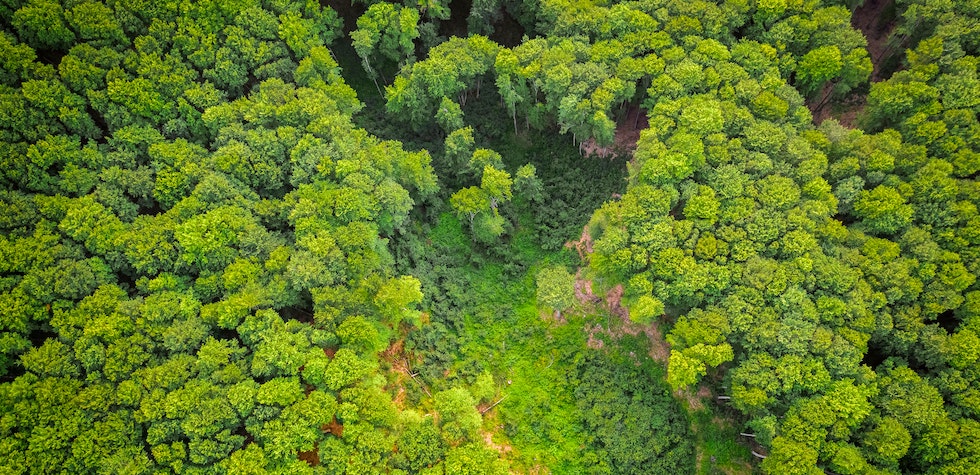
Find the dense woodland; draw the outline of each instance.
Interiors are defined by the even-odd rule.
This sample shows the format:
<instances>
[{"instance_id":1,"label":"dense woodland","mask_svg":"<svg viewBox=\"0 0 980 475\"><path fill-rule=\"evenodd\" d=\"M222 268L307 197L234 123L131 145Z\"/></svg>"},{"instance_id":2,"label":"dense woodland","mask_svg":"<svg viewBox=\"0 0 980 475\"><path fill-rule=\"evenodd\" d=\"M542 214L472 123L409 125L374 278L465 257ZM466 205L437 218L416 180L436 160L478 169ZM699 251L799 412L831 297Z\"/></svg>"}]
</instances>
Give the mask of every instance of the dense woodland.
<instances>
[{"instance_id":1,"label":"dense woodland","mask_svg":"<svg viewBox=\"0 0 980 475\"><path fill-rule=\"evenodd\" d=\"M403 3L332 0L0 0L0 472L14 474L528 474L976 474L980 456L980 10L977 0L642 0L407 0ZM852 27L852 16L873 8L885 42L869 49L867 33ZM812 111L826 107L839 117L816 122Z\"/></svg>"}]
</instances>

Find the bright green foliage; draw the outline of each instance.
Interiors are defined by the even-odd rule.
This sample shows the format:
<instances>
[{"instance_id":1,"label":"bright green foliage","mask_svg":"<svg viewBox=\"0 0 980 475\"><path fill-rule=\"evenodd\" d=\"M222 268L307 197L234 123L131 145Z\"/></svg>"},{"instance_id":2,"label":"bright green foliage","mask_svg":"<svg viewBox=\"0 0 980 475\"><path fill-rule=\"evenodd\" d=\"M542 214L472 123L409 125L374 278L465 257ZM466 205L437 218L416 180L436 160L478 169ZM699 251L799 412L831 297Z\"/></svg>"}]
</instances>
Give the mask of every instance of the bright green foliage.
<instances>
[{"instance_id":1,"label":"bright green foliage","mask_svg":"<svg viewBox=\"0 0 980 475\"><path fill-rule=\"evenodd\" d=\"M630 319L639 323L649 323L663 314L665 308L663 302L649 295L641 295L630 308Z\"/></svg>"},{"instance_id":2,"label":"bright green foliage","mask_svg":"<svg viewBox=\"0 0 980 475\"><path fill-rule=\"evenodd\" d=\"M417 128L430 121L439 107L443 97L454 99L461 105L465 105L469 91L474 89L478 95L480 79L493 65L499 46L482 36L476 35L463 39L454 37L430 50L429 57L425 60L406 67L391 86L386 87L387 109L394 114L405 118Z\"/></svg>"},{"instance_id":3,"label":"bright green foliage","mask_svg":"<svg viewBox=\"0 0 980 475\"><path fill-rule=\"evenodd\" d=\"M768 473L778 473L790 475L817 475L824 472L815 466L818 454L816 450L802 443L795 442L784 437L778 437L773 440L771 454L762 462L762 468Z\"/></svg>"},{"instance_id":4,"label":"bright green foliage","mask_svg":"<svg viewBox=\"0 0 980 475\"><path fill-rule=\"evenodd\" d=\"M476 174L480 181L480 185L463 188L450 196L450 204L459 217L467 217L474 237L477 241L489 244L495 242L505 231L508 222L500 213L500 205L512 201L514 180L508 172L499 168L503 166L501 157L498 153L488 149L475 149L468 161L468 169ZM458 147L465 148L469 133L458 136L457 132L470 130L468 129L459 129L446 139L447 154ZM534 193L533 174L528 177L526 169L520 183L527 192ZM465 142L460 145L459 140Z\"/></svg>"},{"instance_id":5,"label":"bright green foliage","mask_svg":"<svg viewBox=\"0 0 980 475\"><path fill-rule=\"evenodd\" d=\"M589 266L602 277L624 284L631 312L650 318L645 308L665 309L672 324L667 380L676 388L699 383L713 365L731 361L726 379L733 406L758 421L759 441L770 449L762 469L771 473L818 473L818 465L843 473L875 473L908 466L925 453L939 461L965 412L938 411L939 400L961 408L950 378L965 361L974 361L971 336L949 311L966 303L958 293L975 284L974 252L962 247L975 241L967 230L977 203L972 188L972 139L948 138L953 123L976 130L972 115L942 114L941 94L951 94L952 104L971 104L951 82L968 83L976 73L972 58L952 67L953 56L941 63L949 75L943 91L933 83L944 44L924 42L908 57L912 69L872 89L871 116L877 127L901 125L899 130L872 135L846 129L829 120L814 131L800 95L778 78L794 78L802 93L815 93L830 81L837 96L854 90L871 70L862 37L852 29L845 8L775 2L756 5L753 18L731 18L760 43L728 38L710 31L707 11L686 17L682 6L667 1L662 18L675 44L658 49L664 73L651 79L646 102L650 128L640 133L627 195L597 212L590 232L597 237ZM930 374L944 366L943 383L887 386L886 369L863 360L870 351L914 362ZM882 394L914 395L926 409L917 414L945 427L932 430L927 449L916 452L916 428L925 423L904 412L897 400ZM882 453L869 448L865 440L881 421L898 422L894 440L881 439ZM568 4L553 1L557 28L588 27L585 13L557 13ZM716 37L727 53L691 37ZM946 331L929 322L942 318ZM651 190L659 190L666 199L656 200Z\"/></svg>"},{"instance_id":6,"label":"bright green foliage","mask_svg":"<svg viewBox=\"0 0 980 475\"><path fill-rule=\"evenodd\" d=\"M819 91L827 81L834 81L832 91L836 97L842 97L868 80L872 70L872 64L865 47L867 43L863 35L851 26L850 11L845 7L822 2L796 3L776 1L766 2L755 11L754 22L750 27L753 33L750 37L756 38L774 48L776 64L784 78L795 72L796 86L805 94L809 95Z\"/></svg>"},{"instance_id":7,"label":"bright green foliage","mask_svg":"<svg viewBox=\"0 0 980 475\"><path fill-rule=\"evenodd\" d=\"M468 391L462 388L453 388L434 394L435 407L439 415L439 425L444 439L448 444L457 445L466 441L478 441L478 433L482 419L476 408L476 401Z\"/></svg>"},{"instance_id":8,"label":"bright green foliage","mask_svg":"<svg viewBox=\"0 0 980 475\"><path fill-rule=\"evenodd\" d=\"M419 319L413 306L423 298L417 279L397 276L382 234L402 228L414 203L438 189L427 152L407 152L397 143L380 141L352 125L350 115L361 107L324 44L335 36L336 15L316 4L196 3L174 5L32 2L3 13L17 35L4 31L2 146L9 161L4 171L1 300L5 305L0 351L0 404L8 417L1 434L4 472L139 473L212 473L220 467L275 473L312 472L297 456L332 438L321 428L343 416L362 421L362 433L376 432L381 439L393 437L392 402L381 395L374 354L387 346L385 327ZM51 65L36 63L32 47L40 49ZM371 444L350 443L358 451Z\"/></svg>"},{"instance_id":9,"label":"bright green foliage","mask_svg":"<svg viewBox=\"0 0 980 475\"><path fill-rule=\"evenodd\" d=\"M418 25L419 11L405 6L401 8L393 4L385 2L379 2L371 5L368 9L357 21L357 29L351 32L352 45L360 58L365 69L372 77L378 76L371 58L382 58L400 65L414 61L415 46L413 41L419 37Z\"/></svg>"},{"instance_id":10,"label":"bright green foliage","mask_svg":"<svg viewBox=\"0 0 980 475\"><path fill-rule=\"evenodd\" d=\"M513 182L509 174L505 171L496 169L489 164L484 167L481 179L481 184L480 188L486 193L490 200L490 205L495 211L500 203L510 201L513 195L511 190Z\"/></svg>"},{"instance_id":11,"label":"bright green foliage","mask_svg":"<svg viewBox=\"0 0 980 475\"><path fill-rule=\"evenodd\" d=\"M531 202L540 202L543 198L543 184L536 174L536 168L531 164L525 164L518 169L514 176L514 191L520 196Z\"/></svg>"},{"instance_id":12,"label":"bright green foliage","mask_svg":"<svg viewBox=\"0 0 980 475\"><path fill-rule=\"evenodd\" d=\"M475 187L468 187L453 194L450 202L453 208L461 217L465 216L469 218L470 225L473 226L475 218L478 214L486 211L489 206L489 200L485 193L481 188Z\"/></svg>"},{"instance_id":13,"label":"bright green foliage","mask_svg":"<svg viewBox=\"0 0 980 475\"><path fill-rule=\"evenodd\" d=\"M862 219L870 232L877 234L893 234L905 228L910 224L914 211L912 207L906 204L904 199L895 189L884 186L879 186L870 191L862 191L854 205L854 214Z\"/></svg>"},{"instance_id":14,"label":"bright green foliage","mask_svg":"<svg viewBox=\"0 0 980 475\"><path fill-rule=\"evenodd\" d=\"M499 459L497 453L483 446L476 444L469 444L452 448L447 452L445 462L445 469L447 473L453 473L465 475L501 475L507 473Z\"/></svg>"},{"instance_id":15,"label":"bright green foliage","mask_svg":"<svg viewBox=\"0 0 980 475\"><path fill-rule=\"evenodd\" d=\"M562 266L550 266L540 270L536 276L536 292L538 304L551 309L560 317L562 311L572 306L575 302L575 277Z\"/></svg>"},{"instance_id":16,"label":"bright green foliage","mask_svg":"<svg viewBox=\"0 0 980 475\"><path fill-rule=\"evenodd\" d=\"M813 93L824 83L840 74L843 64L841 52L836 46L826 45L808 52L802 57L797 69L798 80L802 91L807 94Z\"/></svg>"},{"instance_id":17,"label":"bright green foliage","mask_svg":"<svg viewBox=\"0 0 980 475\"><path fill-rule=\"evenodd\" d=\"M390 280L382 285L374 299L381 315L395 327L402 321L406 321L410 323L418 323L418 312L413 308L423 297L419 281L415 278L410 276L403 276Z\"/></svg>"},{"instance_id":18,"label":"bright green foliage","mask_svg":"<svg viewBox=\"0 0 980 475\"><path fill-rule=\"evenodd\" d=\"M49 0L36 0L25 3L21 8L14 12L12 23L21 38L32 47L38 49L44 49L67 50L75 40L75 36L66 23L66 12L58 2Z\"/></svg>"},{"instance_id":19,"label":"bright green foliage","mask_svg":"<svg viewBox=\"0 0 980 475\"><path fill-rule=\"evenodd\" d=\"M447 134L451 134L455 131L463 128L463 114L460 105L444 96L440 102L439 108L435 116L438 123Z\"/></svg>"},{"instance_id":20,"label":"bright green foliage","mask_svg":"<svg viewBox=\"0 0 980 475\"><path fill-rule=\"evenodd\" d=\"M714 424L695 412L698 434L689 434L668 389L706 385L738 411L718 433L753 431L765 473L972 473L980 463L980 283L980 141L980 31L975 2L901 1L892 6L897 22L890 52L905 56L901 71L878 63L859 131L827 119L815 128L809 108L862 91L873 67L845 2L663 0L619 3L475 0L468 12L451 11L445 0L354 5L349 44L331 45L344 28L339 14L315 1L132 2L16 0L0 4L0 376L0 473L670 473L718 471L715 447L691 448ZM622 289L620 305L580 305L600 315L573 313L576 280L563 256L542 253L568 243L581 254L594 290ZM662 355L616 330L624 307L635 325L661 324L670 348L665 375L646 355ZM369 83L395 67L402 69L385 91L386 115L377 109ZM562 321L539 318L538 305L558 311ZM583 234L585 214L602 204Z\"/></svg>"},{"instance_id":21,"label":"bright green foliage","mask_svg":"<svg viewBox=\"0 0 980 475\"><path fill-rule=\"evenodd\" d=\"M697 358L690 357L681 352L671 352L669 363L669 369L667 381L672 388L685 388L698 382L706 373L707 368L704 362Z\"/></svg>"},{"instance_id":22,"label":"bright green foliage","mask_svg":"<svg viewBox=\"0 0 980 475\"><path fill-rule=\"evenodd\" d=\"M907 452L911 441L911 437L907 429L897 420L891 417L884 417L875 428L867 433L863 442L871 458L886 464L896 464Z\"/></svg>"}]
</instances>

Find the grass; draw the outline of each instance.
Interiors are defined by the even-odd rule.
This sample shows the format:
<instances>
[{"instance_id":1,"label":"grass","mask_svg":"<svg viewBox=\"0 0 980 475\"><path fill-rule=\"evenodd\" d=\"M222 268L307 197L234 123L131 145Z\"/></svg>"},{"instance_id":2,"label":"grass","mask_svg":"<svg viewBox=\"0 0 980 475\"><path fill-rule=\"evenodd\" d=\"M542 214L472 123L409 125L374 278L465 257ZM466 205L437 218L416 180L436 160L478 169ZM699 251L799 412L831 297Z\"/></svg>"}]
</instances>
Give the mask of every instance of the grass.
<instances>
[{"instance_id":1,"label":"grass","mask_svg":"<svg viewBox=\"0 0 980 475\"><path fill-rule=\"evenodd\" d=\"M568 144L562 147L554 137L541 137L541 141L505 134L502 150L510 150L506 156L513 161L535 159L541 179L552 185L573 183L566 188L550 189L553 202L536 205L517 199L506 205L514 226L498 243L488 246L472 243L465 223L444 209L433 223L416 222L414 226L420 244L415 266L406 266L399 270L422 278L433 321L441 321L455 345L443 368L428 372L427 382L433 391L470 383L485 369L493 375L501 402L485 415L484 429L516 473L586 474L594 463L583 455L596 447L575 400L577 363L588 350L584 326L613 322L601 307L564 314L568 322L560 324L536 307L534 275L543 266L553 264L576 265L578 256L553 244L576 238L594 210L605 200L605 186L621 192L624 170L615 163L583 160ZM706 409L685 411L700 461L698 474L752 473L748 449L738 443L736 428L707 402ZM636 361L654 381L664 381L665 368L647 357L647 339L627 337L617 339L607 338L604 350L636 355ZM553 219L555 234L540 231ZM542 243L551 239L550 249ZM432 331L424 326L419 332Z\"/></svg>"},{"instance_id":2,"label":"grass","mask_svg":"<svg viewBox=\"0 0 980 475\"><path fill-rule=\"evenodd\" d=\"M427 297L426 309L436 326L427 325L416 332L434 332L408 351L421 353L431 370L419 372L431 391L469 384L483 371L490 371L496 383L499 404L484 416L484 429L494 445L517 473L585 474L591 467L584 454L595 442L587 430L575 399L577 364L587 350L584 326L600 323L608 326L610 320L601 307L565 314L567 322L560 324L536 307L533 275L543 266L553 264L576 265L578 256L561 248L566 241L576 239L594 211L613 194L625 192L625 161L581 157L569 138L557 134L555 130L515 132L495 92L486 87L481 97L468 102L463 111L467 122L475 128L476 145L497 150L511 171L526 163L534 164L547 192L543 203L530 203L518 196L504 211L514 225L499 243L487 247L472 243L465 224L448 211L444 200L455 190L444 188L442 200L430 203L429 218L418 213L407 236L392 238L401 272L419 276ZM357 124L381 138L401 140L407 149L427 149L435 158L442 154L441 133L421 134L385 116L384 100L347 41L340 41L331 48L347 79L366 107L355 117ZM751 473L749 449L737 443L737 430L710 408L686 411L700 459L699 474ZM665 368L646 357L645 338L626 337L616 341L607 338L605 350L631 355L653 381L663 381ZM408 405L426 404L420 389L406 382ZM437 170L445 184L445 170Z\"/></svg>"},{"instance_id":3,"label":"grass","mask_svg":"<svg viewBox=\"0 0 980 475\"><path fill-rule=\"evenodd\" d=\"M559 325L540 314L535 304L533 276L537 267L530 268L520 277L505 278L502 264L490 263L478 268L470 268L471 276L469 291L478 296L476 305L465 310L463 332L466 337L460 351L457 370L462 370L472 362L478 362L493 373L501 393L505 398L495 409L497 416L486 429L495 433L497 441L512 447L510 457L515 469L524 474L544 466L554 473L582 473L576 457L586 441L574 402L573 387L567 377L574 371L574 356L586 347L580 321ZM562 259L561 255L544 253L527 245L526 239L515 238L515 242L521 243L516 253L539 262Z\"/></svg>"},{"instance_id":4,"label":"grass","mask_svg":"<svg viewBox=\"0 0 980 475\"><path fill-rule=\"evenodd\" d=\"M749 449L744 445L739 443L739 431L735 428L730 419L721 417L716 409L706 408L689 413L692 425L692 431L696 438L696 447L698 455L698 475L735 474L750 474L755 473L754 466L747 461L753 459Z\"/></svg>"}]
</instances>

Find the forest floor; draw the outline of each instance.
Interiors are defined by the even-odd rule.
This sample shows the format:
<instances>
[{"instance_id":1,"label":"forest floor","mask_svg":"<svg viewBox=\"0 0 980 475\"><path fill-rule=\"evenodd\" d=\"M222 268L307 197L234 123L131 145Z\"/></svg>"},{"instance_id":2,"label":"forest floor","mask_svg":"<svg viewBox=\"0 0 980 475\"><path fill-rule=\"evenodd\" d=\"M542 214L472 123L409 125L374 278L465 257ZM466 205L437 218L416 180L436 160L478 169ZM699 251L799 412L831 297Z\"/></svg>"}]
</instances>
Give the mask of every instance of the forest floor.
<instances>
[{"instance_id":1,"label":"forest floor","mask_svg":"<svg viewBox=\"0 0 980 475\"><path fill-rule=\"evenodd\" d=\"M867 0L852 13L852 27L861 31L867 40L867 50L873 66L873 71L870 79L871 83L886 80L900 66L897 61L901 51L891 39L891 34L897 23L895 0ZM858 120L866 105L867 95L865 90L856 91L844 98L835 100L832 96L834 83L827 83L810 105L814 124L819 124L829 118L834 118L847 127L856 127Z\"/></svg>"},{"instance_id":2,"label":"forest floor","mask_svg":"<svg viewBox=\"0 0 980 475\"><path fill-rule=\"evenodd\" d=\"M612 145L600 147L592 137L580 144L580 150L584 156L597 156L602 158L615 157L631 157L636 148L641 131L648 128L648 120L644 111L638 106L630 104L623 118L617 124Z\"/></svg>"},{"instance_id":3,"label":"forest floor","mask_svg":"<svg viewBox=\"0 0 980 475\"><path fill-rule=\"evenodd\" d=\"M890 39L891 33L895 28L897 21L895 10L895 0L867 0L862 6L855 10L852 16L852 26L863 32L868 42L867 50L874 66L871 82L877 82L885 79L884 62L889 56L895 52L895 48Z\"/></svg>"},{"instance_id":4,"label":"forest floor","mask_svg":"<svg viewBox=\"0 0 980 475\"><path fill-rule=\"evenodd\" d=\"M499 101L493 92L465 107L465 115L475 128L477 141L500 152L509 168L533 162L549 196L547 205L523 211L505 247L509 249L475 257L467 236L460 235L460 222L445 212L434 222L421 226L430 245L458 255L469 264L450 273L464 277L471 298L460 309L465 318L456 329L459 346L454 360L438 380L422 377L423 361L401 347L387 355L393 396L401 408L426 404L422 401L474 368L490 370L498 383L499 397L478 407L485 417L481 436L486 445L498 451L517 473L581 473L587 469L581 456L591 440L576 406L574 376L580 351L615 352L626 344L636 365L648 358L664 369L658 379L664 386L669 347L662 324L641 325L630 320L628 310L622 306L622 285L603 290L581 272L577 273L576 308L556 319L536 308L534 293L534 275L541 266L576 262L586 267L593 240L584 224L604 201L618 199L625 188L625 169L643 129L647 128L647 117L641 108L632 106L621 111L612 146L599 148L592 140L576 148L552 131L496 131ZM697 474L752 474L750 449L738 443L734 420L717 405L706 385L690 395L674 394L689 421L698 461ZM366 107L354 120L378 137L400 139L408 149L429 149L435 158L441 153L441 141L387 119L384 113L384 100L347 41L338 41L333 50L346 78ZM519 275L506 271L500 256L527 269ZM581 229L581 235L562 249L562 244ZM383 75L390 79L396 71L390 70Z\"/></svg>"}]
</instances>

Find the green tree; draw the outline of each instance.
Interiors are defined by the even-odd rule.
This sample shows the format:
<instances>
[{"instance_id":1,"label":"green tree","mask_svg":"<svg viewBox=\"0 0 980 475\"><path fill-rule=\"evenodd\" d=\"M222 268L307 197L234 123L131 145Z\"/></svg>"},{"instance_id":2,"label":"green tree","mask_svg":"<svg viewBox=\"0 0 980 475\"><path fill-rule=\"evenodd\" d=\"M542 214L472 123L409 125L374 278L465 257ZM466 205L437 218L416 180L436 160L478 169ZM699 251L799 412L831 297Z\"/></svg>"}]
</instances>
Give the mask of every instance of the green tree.
<instances>
[{"instance_id":1,"label":"green tree","mask_svg":"<svg viewBox=\"0 0 980 475\"><path fill-rule=\"evenodd\" d=\"M414 324L418 324L419 312L414 309L415 304L421 301L423 297L421 289L421 283L414 277L406 276L390 280L383 284L374 298L374 302L379 308L381 315L389 319L390 323L396 327L400 321L407 321Z\"/></svg>"},{"instance_id":2,"label":"green tree","mask_svg":"<svg viewBox=\"0 0 980 475\"><path fill-rule=\"evenodd\" d=\"M862 191L854 206L854 214L859 217L870 232L885 235L894 234L906 228L911 223L914 210L894 188L881 185L870 191Z\"/></svg>"},{"instance_id":3,"label":"green tree","mask_svg":"<svg viewBox=\"0 0 980 475\"><path fill-rule=\"evenodd\" d=\"M508 202L512 197L512 186L513 182L509 173L503 170L499 170L490 165L486 165L483 169L480 188L484 191L489 198L490 202L490 206L496 213L499 203Z\"/></svg>"},{"instance_id":4,"label":"green tree","mask_svg":"<svg viewBox=\"0 0 980 475\"><path fill-rule=\"evenodd\" d=\"M536 292L538 304L553 310L557 318L561 318L561 312L575 304L575 277L562 266L550 266L542 269L536 274Z\"/></svg>"},{"instance_id":5,"label":"green tree","mask_svg":"<svg viewBox=\"0 0 980 475\"><path fill-rule=\"evenodd\" d=\"M871 458L887 465L894 467L907 452L911 442L911 437L907 429L897 420L891 417L885 417L880 420L873 429L864 434L863 442L866 451Z\"/></svg>"},{"instance_id":6,"label":"green tree","mask_svg":"<svg viewBox=\"0 0 980 475\"><path fill-rule=\"evenodd\" d=\"M489 209L490 201L483 189L478 187L468 187L458 191L451 196L450 203L454 210L462 217L468 217L471 228L474 226L476 216L480 213L486 212Z\"/></svg>"},{"instance_id":7,"label":"green tree","mask_svg":"<svg viewBox=\"0 0 980 475\"><path fill-rule=\"evenodd\" d=\"M414 40L419 37L418 23L420 14L415 8L402 7L386 2L372 3L367 10L357 21L357 29L350 33L354 48L361 60L364 68L375 81L378 75L376 66L372 66L372 58L380 57L400 65L414 61Z\"/></svg>"},{"instance_id":8,"label":"green tree","mask_svg":"<svg viewBox=\"0 0 980 475\"><path fill-rule=\"evenodd\" d=\"M446 97L442 97L439 108L436 114L436 120L447 134L451 134L455 131L463 128L463 113L459 105Z\"/></svg>"},{"instance_id":9,"label":"green tree","mask_svg":"<svg viewBox=\"0 0 980 475\"><path fill-rule=\"evenodd\" d=\"M476 408L476 402L470 393L462 388L456 387L434 394L435 408L439 415L439 426L442 432L443 439L449 444L458 445L466 442L479 440L478 432L482 423L482 418Z\"/></svg>"},{"instance_id":10,"label":"green tree","mask_svg":"<svg viewBox=\"0 0 980 475\"><path fill-rule=\"evenodd\" d=\"M816 466L819 452L805 444L794 441L785 437L776 437L772 443L772 448L769 455L762 463L762 469L768 473L778 473L790 475L816 475L824 472Z\"/></svg>"},{"instance_id":11,"label":"green tree","mask_svg":"<svg viewBox=\"0 0 980 475\"><path fill-rule=\"evenodd\" d=\"M65 12L61 5L57 2L49 0L31 0L14 12L11 22L21 39L36 49L53 50L67 50L76 39L74 33L66 26Z\"/></svg>"},{"instance_id":12,"label":"green tree","mask_svg":"<svg viewBox=\"0 0 980 475\"><path fill-rule=\"evenodd\" d=\"M507 472L506 468L502 462L493 451L481 445L473 443L452 448L447 452L445 460L445 470L449 472L468 475L501 475Z\"/></svg>"}]
</instances>

